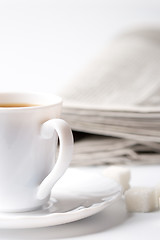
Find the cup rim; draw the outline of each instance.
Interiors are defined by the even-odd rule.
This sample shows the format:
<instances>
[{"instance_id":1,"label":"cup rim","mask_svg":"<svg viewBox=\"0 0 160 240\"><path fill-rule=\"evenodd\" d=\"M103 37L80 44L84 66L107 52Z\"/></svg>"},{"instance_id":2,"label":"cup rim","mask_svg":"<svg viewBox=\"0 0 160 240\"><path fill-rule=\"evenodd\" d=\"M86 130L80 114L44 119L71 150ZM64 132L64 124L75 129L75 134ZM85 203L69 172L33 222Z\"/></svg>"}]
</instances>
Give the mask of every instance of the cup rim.
<instances>
[{"instance_id":1,"label":"cup rim","mask_svg":"<svg viewBox=\"0 0 160 240\"><path fill-rule=\"evenodd\" d=\"M34 99L35 102L35 98L36 99L42 99L40 100L42 101L37 100L36 104L39 106L35 106L23 107L0 107L0 111L13 111L17 110L19 111L26 110L24 111L31 110L42 109L50 107L53 107L58 105L62 105L62 99L61 97L56 95L57 94L43 92L25 91L10 91L6 92L0 92L0 104L5 103L7 104L7 102L8 101L8 103L13 103L31 104L35 104L31 101ZM19 98L19 100L14 101L10 99L16 99ZM27 99L28 96L28 100L24 100L22 99ZM10 100L6 100L4 100L8 98ZM44 103L42 103L43 101L44 99ZM31 102L29 102L30 100Z\"/></svg>"}]
</instances>

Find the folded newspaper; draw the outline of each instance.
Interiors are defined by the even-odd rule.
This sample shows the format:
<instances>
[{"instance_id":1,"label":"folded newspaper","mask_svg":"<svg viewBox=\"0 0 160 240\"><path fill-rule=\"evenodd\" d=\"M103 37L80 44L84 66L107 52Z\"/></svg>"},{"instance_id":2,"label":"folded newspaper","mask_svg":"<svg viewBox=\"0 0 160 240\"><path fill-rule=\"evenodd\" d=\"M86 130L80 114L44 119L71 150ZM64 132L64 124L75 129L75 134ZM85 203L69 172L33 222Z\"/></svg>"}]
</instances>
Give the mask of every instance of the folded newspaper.
<instances>
[{"instance_id":1,"label":"folded newspaper","mask_svg":"<svg viewBox=\"0 0 160 240\"><path fill-rule=\"evenodd\" d=\"M145 164L152 163L160 163L160 29L156 28L152 28L148 29L144 28L127 32L119 36L110 43L94 61L87 66L85 70L68 83L60 93L64 100L63 113L63 118L68 121L75 133L76 136L75 149L73 164L82 165L93 165L109 163L124 163L128 164L133 163Z\"/></svg>"}]
</instances>

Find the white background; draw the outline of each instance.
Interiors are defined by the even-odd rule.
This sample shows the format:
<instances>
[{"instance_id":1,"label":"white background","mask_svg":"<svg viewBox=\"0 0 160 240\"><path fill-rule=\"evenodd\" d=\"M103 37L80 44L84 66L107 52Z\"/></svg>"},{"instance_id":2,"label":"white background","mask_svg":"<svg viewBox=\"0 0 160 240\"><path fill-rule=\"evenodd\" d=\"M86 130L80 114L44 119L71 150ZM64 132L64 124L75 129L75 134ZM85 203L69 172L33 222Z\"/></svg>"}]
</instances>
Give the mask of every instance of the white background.
<instances>
[{"instance_id":1,"label":"white background","mask_svg":"<svg viewBox=\"0 0 160 240\"><path fill-rule=\"evenodd\" d=\"M0 91L19 90L27 90L55 92L63 85L77 74L84 69L85 65L90 62L103 47L119 32L137 26L160 24L160 2L154 0L146 1L138 0L132 1L122 0L118 1L100 0L0 0Z\"/></svg>"}]
</instances>

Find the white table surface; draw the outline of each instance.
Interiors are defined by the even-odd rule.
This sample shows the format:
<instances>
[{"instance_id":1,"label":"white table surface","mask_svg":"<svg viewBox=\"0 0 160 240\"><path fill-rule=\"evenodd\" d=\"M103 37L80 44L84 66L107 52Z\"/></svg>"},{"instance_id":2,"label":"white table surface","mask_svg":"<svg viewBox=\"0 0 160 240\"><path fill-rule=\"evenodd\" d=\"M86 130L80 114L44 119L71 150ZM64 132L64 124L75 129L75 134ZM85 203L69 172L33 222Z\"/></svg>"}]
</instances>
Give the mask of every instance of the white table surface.
<instances>
[{"instance_id":1,"label":"white table surface","mask_svg":"<svg viewBox=\"0 0 160 240\"><path fill-rule=\"evenodd\" d=\"M59 226L50 227L46 228L22 230L0 230L0 239L6 240L13 239L26 239L30 240L35 239L57 239L76 240L80 239L85 240L104 240L108 239L117 240L121 239L126 240L130 239L130 240L139 238L147 240L153 239L158 240L160 239L160 211L157 211L149 213L128 213L126 210L125 204L123 200L119 200L111 206L107 208L103 211L95 215L85 219ZM160 166L137 166L135 167L131 167L131 172L132 176L131 183L132 186L155 186L160 180Z\"/></svg>"}]
</instances>

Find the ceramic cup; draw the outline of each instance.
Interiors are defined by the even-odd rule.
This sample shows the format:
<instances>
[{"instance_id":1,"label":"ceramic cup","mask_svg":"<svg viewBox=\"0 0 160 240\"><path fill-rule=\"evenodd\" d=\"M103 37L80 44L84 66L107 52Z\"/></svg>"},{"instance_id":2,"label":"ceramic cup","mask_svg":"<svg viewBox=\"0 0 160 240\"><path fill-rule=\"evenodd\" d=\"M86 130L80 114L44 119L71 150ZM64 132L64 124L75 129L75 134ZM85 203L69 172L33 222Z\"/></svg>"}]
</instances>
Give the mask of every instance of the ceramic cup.
<instances>
[{"instance_id":1,"label":"ceramic cup","mask_svg":"<svg viewBox=\"0 0 160 240\"><path fill-rule=\"evenodd\" d=\"M49 200L51 191L54 185L64 173L71 161L73 145L73 138L70 128L66 122L61 119L59 119L61 111L62 101L60 97L50 94L28 93L0 93L0 174L0 212L19 212L30 211L38 208L43 205ZM24 107L2 107L2 105L7 103L26 104L36 105L38 106ZM59 137L60 147L58 158L56 161L57 140Z\"/></svg>"}]
</instances>

